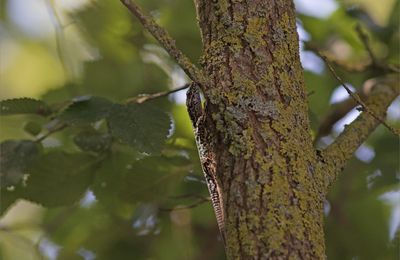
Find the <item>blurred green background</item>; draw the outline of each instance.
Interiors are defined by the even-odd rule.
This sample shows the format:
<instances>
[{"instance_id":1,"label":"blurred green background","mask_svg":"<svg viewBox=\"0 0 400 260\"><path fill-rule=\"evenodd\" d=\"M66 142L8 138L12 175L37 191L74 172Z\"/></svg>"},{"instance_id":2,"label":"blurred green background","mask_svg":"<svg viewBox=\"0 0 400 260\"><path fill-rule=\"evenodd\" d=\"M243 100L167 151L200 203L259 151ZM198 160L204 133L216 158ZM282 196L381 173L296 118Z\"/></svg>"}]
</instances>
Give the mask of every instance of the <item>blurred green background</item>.
<instances>
[{"instance_id":1,"label":"blurred green background","mask_svg":"<svg viewBox=\"0 0 400 260\"><path fill-rule=\"evenodd\" d=\"M191 127L185 108L185 89L172 95L148 102L169 114L173 121L169 136L162 148L161 154L144 158L140 152L125 145L115 144L100 165L89 170L97 176L89 180L74 179L69 182L51 182L47 188L24 200L11 196L14 186L2 187L0 201L3 214L0 220L0 260L36 259L225 259L211 204L204 201L208 194L199 165ZM114 102L120 102L143 93L154 93L180 87L188 81L182 70L175 64L155 41L117 0L0 0L0 100L27 97L40 99L54 106L62 106L66 101L87 95L105 97ZM399 140L381 125L358 150L325 202L327 259L400 259L400 195ZM348 96L327 70L322 60L314 53L306 48L308 42L347 64L365 63L369 57L355 30L355 24L361 24L371 39L371 45L377 57L387 63L399 63L399 28L400 2L395 0L351 0L345 1L323 0L296 0L301 47L301 57L309 95L310 114L314 136L327 113ZM156 18L157 22L166 28L176 40L178 47L196 63L201 55L201 38L196 24L194 3L187 0L142 0L138 3ZM89 160L81 154L84 149L77 139L83 128L75 126L53 134L42 142L43 155L37 168L28 169L45 175L47 170L62 174ZM0 116L0 138L2 142L8 140L32 140L49 125L45 119L36 115ZM356 73L337 68L338 72L344 80L356 90L360 90L367 79L382 76L381 71L367 70ZM354 109L333 126L331 134L323 138L317 145L323 147L330 143L359 112ZM400 127L400 102L398 98L389 109L387 123ZM77 182L87 181L87 186L80 187ZM100 122L96 129L103 127ZM58 152L68 152L68 156Z\"/></svg>"}]
</instances>

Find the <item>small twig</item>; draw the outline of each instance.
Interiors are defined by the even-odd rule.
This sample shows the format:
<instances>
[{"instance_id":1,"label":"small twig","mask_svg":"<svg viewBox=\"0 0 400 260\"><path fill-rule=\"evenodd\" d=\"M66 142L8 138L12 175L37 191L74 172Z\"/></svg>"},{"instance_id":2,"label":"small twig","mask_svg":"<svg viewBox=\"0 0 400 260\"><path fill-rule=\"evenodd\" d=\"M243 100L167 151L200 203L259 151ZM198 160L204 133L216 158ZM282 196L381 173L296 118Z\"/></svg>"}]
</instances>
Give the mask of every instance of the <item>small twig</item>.
<instances>
[{"instance_id":1,"label":"small twig","mask_svg":"<svg viewBox=\"0 0 400 260\"><path fill-rule=\"evenodd\" d=\"M182 194L184 195L172 196L168 198L175 199L183 199L194 198L199 199L201 200L206 198L202 195L198 194Z\"/></svg>"},{"instance_id":2,"label":"small twig","mask_svg":"<svg viewBox=\"0 0 400 260\"><path fill-rule=\"evenodd\" d=\"M384 71L388 71L400 73L400 68L396 65L384 64L381 62L379 60L376 56L373 51L370 43L370 39L366 32L365 32L360 24L357 24L355 29L369 56L371 60L371 66Z\"/></svg>"},{"instance_id":3,"label":"small twig","mask_svg":"<svg viewBox=\"0 0 400 260\"><path fill-rule=\"evenodd\" d=\"M183 206L180 206L172 208L159 208L160 211L166 211L168 212L178 210L190 209L198 206L206 202L211 201L211 198L209 197L205 198L200 199L196 202L192 204Z\"/></svg>"},{"instance_id":4,"label":"small twig","mask_svg":"<svg viewBox=\"0 0 400 260\"><path fill-rule=\"evenodd\" d=\"M62 123L60 124L47 132L48 133L44 134L35 140L36 143L38 143L42 141L54 133L55 133L62 130L67 127L67 124Z\"/></svg>"},{"instance_id":5,"label":"small twig","mask_svg":"<svg viewBox=\"0 0 400 260\"><path fill-rule=\"evenodd\" d=\"M308 92L307 95L309 97L315 94L315 90L312 90Z\"/></svg>"},{"instance_id":6,"label":"small twig","mask_svg":"<svg viewBox=\"0 0 400 260\"><path fill-rule=\"evenodd\" d=\"M176 61L189 77L190 79L199 84L204 89L207 85L207 79L203 76L203 72L194 65L187 56L184 55L177 47L174 40L171 37L166 30L158 25L151 16L146 15L139 7L138 5L131 0L120 0L124 6L126 6L131 13L137 17L142 24L165 49L174 60Z\"/></svg>"},{"instance_id":7,"label":"small twig","mask_svg":"<svg viewBox=\"0 0 400 260\"><path fill-rule=\"evenodd\" d=\"M321 58L324 60L328 67L331 73L335 78L345 89L350 96L360 105L362 110L366 112L381 123L390 130L393 134L398 135L400 135L400 131L397 129L395 129L389 125L382 119L379 117L372 111L367 107L358 94L351 91L351 90L337 74L325 56L321 55Z\"/></svg>"},{"instance_id":8,"label":"small twig","mask_svg":"<svg viewBox=\"0 0 400 260\"><path fill-rule=\"evenodd\" d=\"M143 94L126 100L126 103L136 103L140 104L144 102L162 97L167 96L174 93L185 89L189 87L190 84L186 84L178 88L172 90L160 92L152 94Z\"/></svg>"},{"instance_id":9,"label":"small twig","mask_svg":"<svg viewBox=\"0 0 400 260\"><path fill-rule=\"evenodd\" d=\"M45 0L48 13L54 27L55 37L56 53L62 67L65 77L68 79L73 77L73 70L72 65L68 57L63 49L63 42L65 42L65 38L64 29L69 25L73 23L70 23L66 25L62 24L61 18L58 14L54 6L54 0ZM67 88L71 96L75 96L77 94L74 88L70 84Z\"/></svg>"},{"instance_id":10,"label":"small twig","mask_svg":"<svg viewBox=\"0 0 400 260\"><path fill-rule=\"evenodd\" d=\"M55 32L56 52L65 73L68 78L69 74L69 66L68 66L62 51L62 43L64 39L63 25L59 16L53 5L55 3L54 2L50 0L46 0L47 4L46 3L47 10L53 25Z\"/></svg>"},{"instance_id":11,"label":"small twig","mask_svg":"<svg viewBox=\"0 0 400 260\"><path fill-rule=\"evenodd\" d=\"M372 64L372 65L380 67L379 64L379 63L375 55L372 50L370 43L370 41L368 36L363 30L360 24L357 24L355 28L357 33L367 52L370 57Z\"/></svg>"}]
</instances>

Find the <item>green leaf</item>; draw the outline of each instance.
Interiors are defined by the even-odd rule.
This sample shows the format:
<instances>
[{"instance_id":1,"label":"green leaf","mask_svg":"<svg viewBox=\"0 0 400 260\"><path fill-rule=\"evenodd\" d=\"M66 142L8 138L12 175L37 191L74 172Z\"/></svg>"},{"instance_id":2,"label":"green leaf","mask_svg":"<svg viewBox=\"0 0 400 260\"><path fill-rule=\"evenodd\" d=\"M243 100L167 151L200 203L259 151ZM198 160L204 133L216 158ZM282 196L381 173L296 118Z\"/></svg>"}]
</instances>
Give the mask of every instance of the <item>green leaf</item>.
<instances>
[{"instance_id":1,"label":"green leaf","mask_svg":"<svg viewBox=\"0 0 400 260\"><path fill-rule=\"evenodd\" d=\"M129 105L114 105L107 119L109 123L111 134L123 143L125 143L135 148L141 152L152 153L158 153L161 149L167 137L169 130L171 127L171 119L167 114L153 106L146 104L131 104Z\"/></svg>"},{"instance_id":2,"label":"green leaf","mask_svg":"<svg viewBox=\"0 0 400 260\"><path fill-rule=\"evenodd\" d=\"M24 193L24 197L29 200L40 203L45 206L51 207L71 204L79 199L84 193L92 181L93 169L98 160L91 156L84 154L70 154L59 152L54 152L37 159L35 166L34 164L32 168L31 174L26 184L26 190Z\"/></svg>"},{"instance_id":3,"label":"green leaf","mask_svg":"<svg viewBox=\"0 0 400 260\"><path fill-rule=\"evenodd\" d=\"M31 121L29 122L28 122L24 125L24 129L25 131L33 136L37 136L41 131L42 130L42 126L39 123Z\"/></svg>"},{"instance_id":4,"label":"green leaf","mask_svg":"<svg viewBox=\"0 0 400 260\"><path fill-rule=\"evenodd\" d=\"M93 130L86 130L88 131L83 131L77 134L74 138L74 142L81 150L86 151L101 152L106 150L109 149L112 140L110 135L106 133L100 133Z\"/></svg>"},{"instance_id":5,"label":"green leaf","mask_svg":"<svg viewBox=\"0 0 400 260\"><path fill-rule=\"evenodd\" d=\"M96 173L95 180L92 189L98 201L109 208L113 211L117 211L121 204L119 196L120 187L125 184L125 176L128 171L132 166L135 159L135 157L122 153L113 154L103 162Z\"/></svg>"},{"instance_id":6,"label":"green leaf","mask_svg":"<svg viewBox=\"0 0 400 260\"><path fill-rule=\"evenodd\" d=\"M4 214L10 207L13 204L17 201L19 197L17 193L15 192L14 191L15 187L13 186L11 186L6 189L2 188L0 188L1 201L0 206L0 216Z\"/></svg>"},{"instance_id":7,"label":"green leaf","mask_svg":"<svg viewBox=\"0 0 400 260\"><path fill-rule=\"evenodd\" d=\"M134 161L121 154L116 154L104 162L97 173L93 190L99 201L108 205L117 203L119 201L123 201L132 203L142 201L154 201L164 199L169 194L173 187L177 185L182 181L184 176L191 170L191 164L189 160L183 157L165 157L157 156L147 157L138 161Z\"/></svg>"},{"instance_id":8,"label":"green leaf","mask_svg":"<svg viewBox=\"0 0 400 260\"><path fill-rule=\"evenodd\" d=\"M69 107L65 109L59 117L59 119L69 124L87 124L95 122L106 117L110 111L111 107L112 107L113 103L107 99L100 97L82 96L84 97L77 97L74 101Z\"/></svg>"},{"instance_id":9,"label":"green leaf","mask_svg":"<svg viewBox=\"0 0 400 260\"><path fill-rule=\"evenodd\" d=\"M157 156L153 157L147 157L134 163L131 169L127 174L125 180L125 184L121 187L120 192L122 198L128 201L134 199L144 201L154 201L164 199L169 194L173 187L177 185L182 181L184 176L188 173L191 168L191 164L186 158L180 157L166 157Z\"/></svg>"},{"instance_id":10,"label":"green leaf","mask_svg":"<svg viewBox=\"0 0 400 260\"><path fill-rule=\"evenodd\" d=\"M27 172L30 164L34 158L38 155L39 151L37 144L33 142L28 140L16 141L12 140L8 140L0 144L0 179L1 177L0 186L1 188L17 184Z\"/></svg>"},{"instance_id":11,"label":"green leaf","mask_svg":"<svg viewBox=\"0 0 400 260\"><path fill-rule=\"evenodd\" d=\"M2 199L10 200L19 198L23 198L47 207L53 207L67 205L71 204L80 199L89 186L92 180L93 172L94 168L100 160L86 154L70 154L59 152L52 152L36 158L30 167L28 176L24 181L12 189L2 190Z\"/></svg>"},{"instance_id":12,"label":"green leaf","mask_svg":"<svg viewBox=\"0 0 400 260\"><path fill-rule=\"evenodd\" d=\"M38 100L30 98L18 98L16 99L11 99L0 101L0 115L6 115L29 114L35 114L43 116L46 116L51 114L51 110L50 108L45 102Z\"/></svg>"}]
</instances>

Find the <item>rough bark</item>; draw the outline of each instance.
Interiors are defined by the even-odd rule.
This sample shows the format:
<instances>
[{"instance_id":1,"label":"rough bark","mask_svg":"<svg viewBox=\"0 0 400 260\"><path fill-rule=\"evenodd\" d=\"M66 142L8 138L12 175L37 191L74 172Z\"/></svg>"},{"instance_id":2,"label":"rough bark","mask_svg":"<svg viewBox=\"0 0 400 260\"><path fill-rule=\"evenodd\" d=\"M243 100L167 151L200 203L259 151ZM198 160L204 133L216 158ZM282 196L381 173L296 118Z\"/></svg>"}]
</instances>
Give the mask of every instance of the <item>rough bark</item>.
<instances>
[{"instance_id":1,"label":"rough bark","mask_svg":"<svg viewBox=\"0 0 400 260\"><path fill-rule=\"evenodd\" d=\"M325 259L325 250L323 224L323 204L326 193L356 149L383 120L388 106L399 94L399 76L388 76L378 82L362 107L365 111L324 151L315 151L310 133L306 93L300 60L293 2L285 0L195 0L199 25L202 34L203 44L202 70L193 65L189 60L176 46L172 38L149 16L144 14L132 0L121 0L184 70L196 85L200 86L206 100L204 108L193 106L192 102L188 103L189 112L196 112L198 118L194 122L202 162L213 185L218 184L209 191L219 191L211 195L219 205L216 211L218 220L224 220L220 226L228 259ZM222 204L222 214L218 211Z\"/></svg>"},{"instance_id":2,"label":"rough bark","mask_svg":"<svg viewBox=\"0 0 400 260\"><path fill-rule=\"evenodd\" d=\"M203 42L204 50L202 65L211 82L205 88L207 126L214 151L213 162L220 187L224 209L226 248L228 259L278 259L287 258L320 259L324 257L323 214L323 193L321 182L313 167L317 159L312 144L309 128L306 95L299 57L298 37L296 32L295 15L293 3L285 0L267 1L243 1L225 0L215 1L197 0L196 4Z\"/></svg>"},{"instance_id":3,"label":"rough bark","mask_svg":"<svg viewBox=\"0 0 400 260\"><path fill-rule=\"evenodd\" d=\"M343 170L348 160L352 157L355 150L362 144L378 125L383 123L375 117L385 118L388 107L399 94L400 90L399 85L400 79L398 74L396 75L388 75L384 78L376 82L365 104L369 110L374 111L374 115L372 115L365 110L351 125L346 126L345 130L338 136L334 142L321 152L320 157L320 166L322 166L319 171L323 174L325 190L328 191L329 187L335 182L338 176Z\"/></svg>"}]
</instances>

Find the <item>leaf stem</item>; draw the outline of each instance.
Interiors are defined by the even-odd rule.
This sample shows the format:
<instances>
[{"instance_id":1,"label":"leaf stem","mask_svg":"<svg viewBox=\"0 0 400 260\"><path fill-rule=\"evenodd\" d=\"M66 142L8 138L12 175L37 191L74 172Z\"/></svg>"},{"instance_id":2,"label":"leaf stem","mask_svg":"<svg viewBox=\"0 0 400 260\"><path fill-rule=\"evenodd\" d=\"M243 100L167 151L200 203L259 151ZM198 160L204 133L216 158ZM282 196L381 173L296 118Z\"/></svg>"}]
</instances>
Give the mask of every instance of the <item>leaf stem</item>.
<instances>
[{"instance_id":1,"label":"leaf stem","mask_svg":"<svg viewBox=\"0 0 400 260\"><path fill-rule=\"evenodd\" d=\"M58 132L66 128L68 124L62 123L57 126L49 130L47 133L42 135L35 140L36 143L38 143L44 140L51 135L56 132Z\"/></svg>"}]
</instances>

